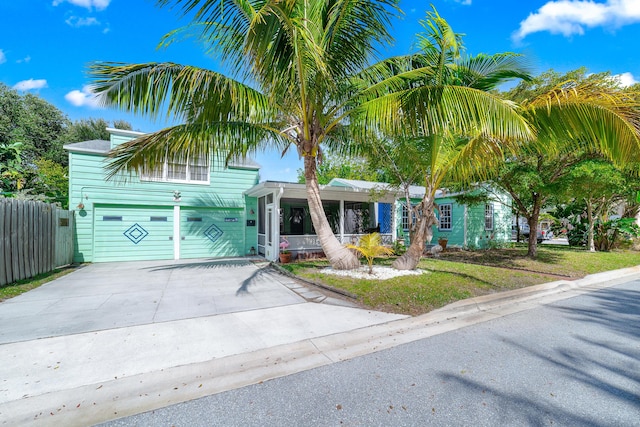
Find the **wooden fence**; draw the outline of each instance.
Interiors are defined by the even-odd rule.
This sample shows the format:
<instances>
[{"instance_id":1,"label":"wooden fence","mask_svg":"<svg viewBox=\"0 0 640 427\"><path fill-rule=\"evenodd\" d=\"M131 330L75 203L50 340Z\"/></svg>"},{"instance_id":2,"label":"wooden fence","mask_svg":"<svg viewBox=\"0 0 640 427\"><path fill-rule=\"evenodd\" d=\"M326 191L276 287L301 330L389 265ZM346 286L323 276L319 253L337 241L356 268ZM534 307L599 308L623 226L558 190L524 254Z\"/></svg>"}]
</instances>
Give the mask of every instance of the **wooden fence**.
<instances>
[{"instance_id":1,"label":"wooden fence","mask_svg":"<svg viewBox=\"0 0 640 427\"><path fill-rule=\"evenodd\" d=\"M0 199L0 236L2 240L0 244L0 286L51 271L57 267L72 263L73 258L73 238L74 220L73 213L59 208L55 205L39 202L10 199Z\"/></svg>"}]
</instances>

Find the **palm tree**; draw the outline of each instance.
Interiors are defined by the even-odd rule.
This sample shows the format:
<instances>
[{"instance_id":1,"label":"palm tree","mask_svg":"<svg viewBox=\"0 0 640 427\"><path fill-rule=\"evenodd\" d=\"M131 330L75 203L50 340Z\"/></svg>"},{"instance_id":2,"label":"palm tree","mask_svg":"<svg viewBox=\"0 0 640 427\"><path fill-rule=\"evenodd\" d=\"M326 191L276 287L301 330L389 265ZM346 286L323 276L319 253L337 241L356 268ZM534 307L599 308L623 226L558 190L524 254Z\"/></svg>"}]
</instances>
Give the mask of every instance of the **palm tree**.
<instances>
[{"instance_id":1,"label":"palm tree","mask_svg":"<svg viewBox=\"0 0 640 427\"><path fill-rule=\"evenodd\" d=\"M404 89L405 99L396 106L403 116L408 118L407 131L391 134L388 138L369 147L369 153L391 166L391 174L397 176L397 181L406 191L409 184L419 184L425 186L425 193L420 203L412 208L408 193L406 199L410 225L410 248L392 264L396 269L415 269L423 253L425 241L431 240L433 225L437 223L435 212L435 194L445 180L465 181L476 177L503 160L505 150L512 150L518 142L531 138L526 122L516 112L513 106L488 91L504 81L515 78L529 78L527 68L520 56L509 53L468 57L462 55L462 39L434 9L421 24L425 30L419 37L420 52L405 59L408 71L396 73L410 89ZM480 109L479 116L449 115L451 110L469 103ZM435 99L437 108L425 108L425 100Z\"/></svg>"},{"instance_id":2,"label":"palm tree","mask_svg":"<svg viewBox=\"0 0 640 427\"><path fill-rule=\"evenodd\" d=\"M159 0L160 6L177 6L194 17L190 25L165 36L161 44L166 47L185 34L198 38L209 52L217 54L223 64L238 71L231 76L204 69L170 63L131 64L100 62L90 66L95 88L106 104L134 112L156 116L165 109L182 123L121 145L112 152L113 161L107 166L111 175L124 171L153 170L169 158L217 155L229 158L272 147L286 152L292 145L304 160L304 173L311 218L322 247L334 269L348 269L360 265L356 256L341 245L333 234L323 209L316 172L323 147L356 146L370 137L373 128L393 133L402 129L405 118L425 129L438 130L449 126L451 121L464 124L465 128L490 129L503 136L524 136L527 132L526 125L510 108L495 98L432 87L421 87L421 77L432 74L432 67L417 63L407 69L405 59L392 58L370 66L379 46L392 41L389 32L391 18L399 11L395 0L248 0L240 2L224 0ZM404 82L408 80L416 83L409 89Z\"/></svg>"},{"instance_id":3,"label":"palm tree","mask_svg":"<svg viewBox=\"0 0 640 427\"><path fill-rule=\"evenodd\" d=\"M617 167L624 168L635 165L635 174L640 160L640 111L636 93L622 90L612 83L611 77L606 74L591 76L582 80L564 81L529 99L519 99L522 113L536 130L537 137L525 145L504 165L496 182L512 195L516 209L526 218L530 229L527 255L531 258L537 257L537 227L540 213L561 179L571 172L571 167L592 156L601 156L613 162Z\"/></svg>"}]
</instances>

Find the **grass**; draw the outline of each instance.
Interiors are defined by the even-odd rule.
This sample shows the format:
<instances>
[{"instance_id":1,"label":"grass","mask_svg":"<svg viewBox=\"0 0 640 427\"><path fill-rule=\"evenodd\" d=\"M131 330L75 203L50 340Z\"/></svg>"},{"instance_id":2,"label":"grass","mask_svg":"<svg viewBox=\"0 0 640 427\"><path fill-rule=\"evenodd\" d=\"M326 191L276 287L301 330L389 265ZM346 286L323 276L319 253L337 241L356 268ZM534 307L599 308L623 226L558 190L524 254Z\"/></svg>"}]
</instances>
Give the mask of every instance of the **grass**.
<instances>
[{"instance_id":1,"label":"grass","mask_svg":"<svg viewBox=\"0 0 640 427\"><path fill-rule=\"evenodd\" d=\"M46 283L70 273L75 270L73 268L63 267L64 268L59 268L47 273L43 273L31 278L17 281L0 287L0 302L12 298L36 288Z\"/></svg>"},{"instance_id":2,"label":"grass","mask_svg":"<svg viewBox=\"0 0 640 427\"><path fill-rule=\"evenodd\" d=\"M329 264L325 261L310 261L290 264L283 266L298 276L355 294L362 305L376 310L416 315L425 313L462 299L539 284L561 279L578 278L589 274L632 266L640 264L640 253L632 251L620 251L604 253L590 253L579 249L546 246L540 247L538 259L534 261L526 258L526 246L516 246L512 248L483 251L451 251L443 253L440 259L424 258L417 267L428 272L419 276L403 276L384 281L351 278L324 274L319 270ZM376 259L376 265L390 265L393 259Z\"/></svg>"}]
</instances>

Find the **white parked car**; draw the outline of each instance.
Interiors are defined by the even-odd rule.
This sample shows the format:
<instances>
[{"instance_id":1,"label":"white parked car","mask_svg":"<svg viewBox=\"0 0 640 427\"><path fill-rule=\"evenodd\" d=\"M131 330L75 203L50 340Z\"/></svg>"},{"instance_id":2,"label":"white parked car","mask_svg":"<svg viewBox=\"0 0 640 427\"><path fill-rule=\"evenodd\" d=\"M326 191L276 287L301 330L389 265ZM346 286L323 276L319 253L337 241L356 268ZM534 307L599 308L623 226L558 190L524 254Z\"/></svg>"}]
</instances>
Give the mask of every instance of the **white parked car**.
<instances>
[{"instance_id":1,"label":"white parked car","mask_svg":"<svg viewBox=\"0 0 640 427\"><path fill-rule=\"evenodd\" d=\"M553 239L554 233L550 230L544 230L538 229L537 234L537 243L541 243L545 240ZM529 236L530 232L529 226L525 224L520 229L520 241L528 241ZM512 240L516 240L517 236L517 226L512 224Z\"/></svg>"}]
</instances>

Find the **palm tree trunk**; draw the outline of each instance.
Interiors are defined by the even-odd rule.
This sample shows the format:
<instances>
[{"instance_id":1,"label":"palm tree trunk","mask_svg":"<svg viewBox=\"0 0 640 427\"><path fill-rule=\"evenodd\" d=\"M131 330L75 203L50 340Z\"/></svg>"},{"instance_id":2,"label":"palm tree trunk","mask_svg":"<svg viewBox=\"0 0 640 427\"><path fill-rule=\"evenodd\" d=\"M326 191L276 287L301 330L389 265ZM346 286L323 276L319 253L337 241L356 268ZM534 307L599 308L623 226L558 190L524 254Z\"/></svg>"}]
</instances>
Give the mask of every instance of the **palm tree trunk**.
<instances>
[{"instance_id":1,"label":"palm tree trunk","mask_svg":"<svg viewBox=\"0 0 640 427\"><path fill-rule=\"evenodd\" d=\"M587 208L588 230L587 236L588 240L587 245L589 252L596 252L595 246L594 233L594 227L593 208L591 200L586 201Z\"/></svg>"},{"instance_id":2,"label":"palm tree trunk","mask_svg":"<svg viewBox=\"0 0 640 427\"><path fill-rule=\"evenodd\" d=\"M412 270L416 268L423 254L425 242L432 237L432 227L436 222L434 214L434 201L433 197L425 195L421 203L421 214L416 220L416 224L415 231L412 235L410 245L405 253L393 262L392 267L399 270Z\"/></svg>"},{"instance_id":3,"label":"palm tree trunk","mask_svg":"<svg viewBox=\"0 0 640 427\"><path fill-rule=\"evenodd\" d=\"M312 156L304 156L305 177L307 197L311 219L322 248L330 263L333 268L341 270L354 269L360 266L358 258L349 250L341 244L335 236L326 217L320 195L320 190L317 178L316 169L316 158Z\"/></svg>"}]
</instances>

